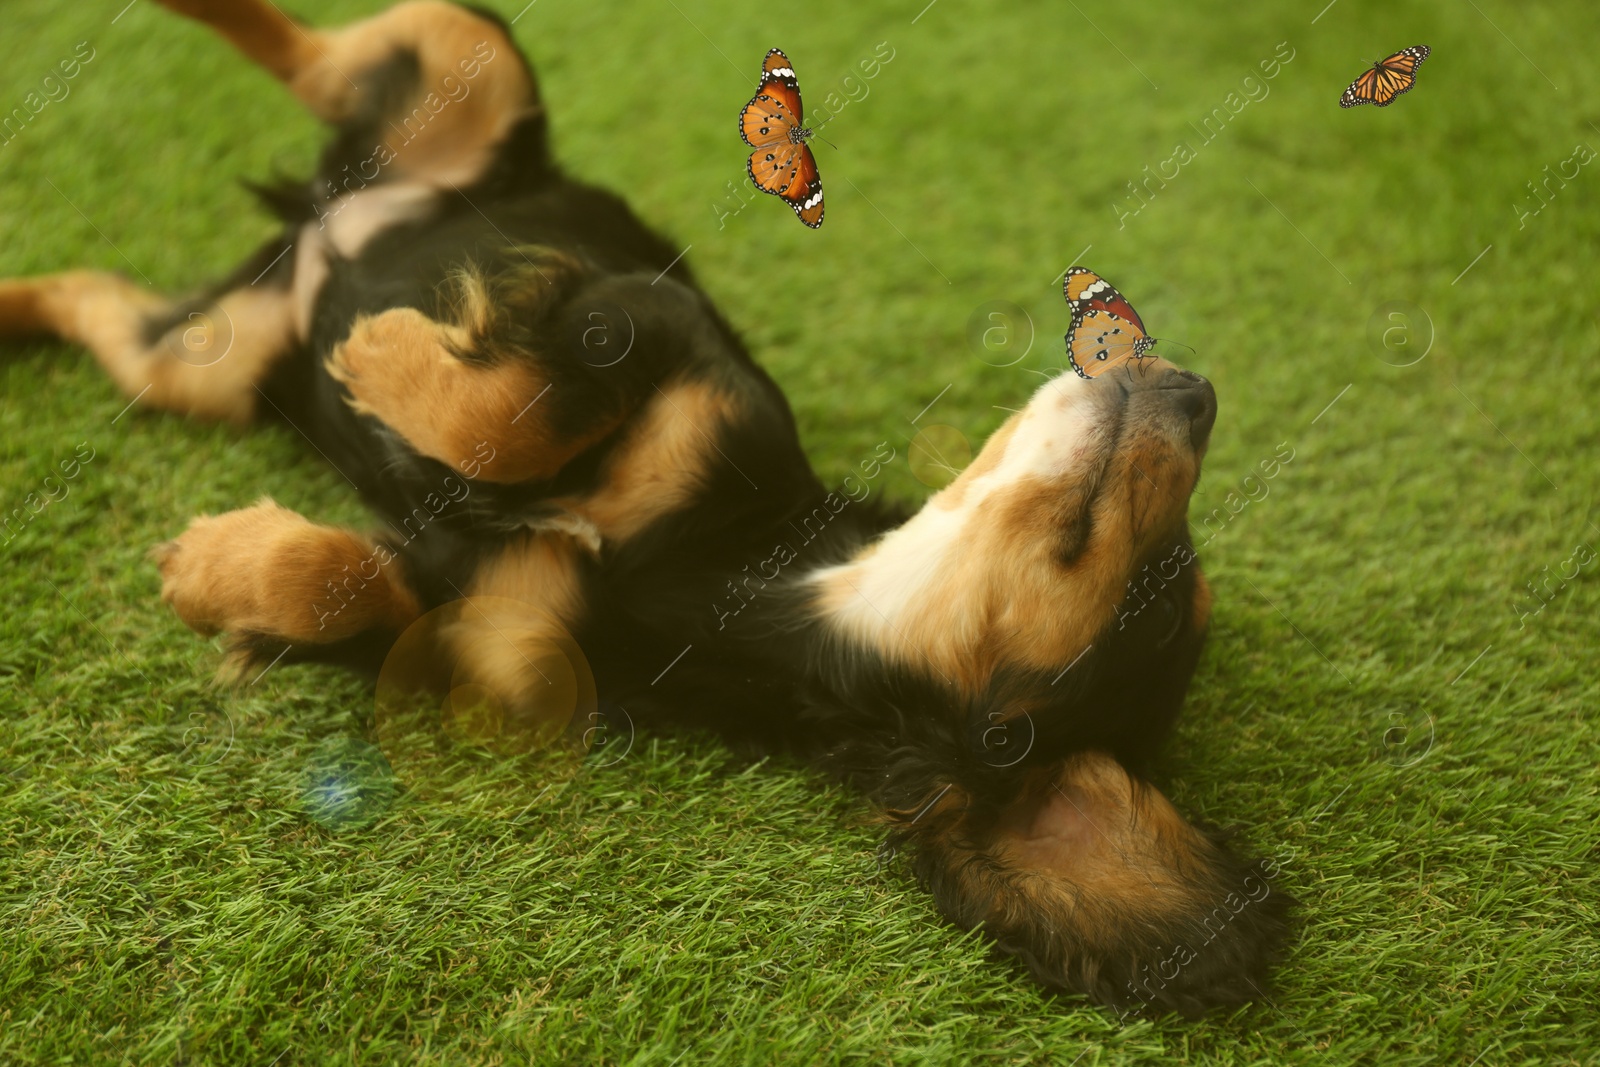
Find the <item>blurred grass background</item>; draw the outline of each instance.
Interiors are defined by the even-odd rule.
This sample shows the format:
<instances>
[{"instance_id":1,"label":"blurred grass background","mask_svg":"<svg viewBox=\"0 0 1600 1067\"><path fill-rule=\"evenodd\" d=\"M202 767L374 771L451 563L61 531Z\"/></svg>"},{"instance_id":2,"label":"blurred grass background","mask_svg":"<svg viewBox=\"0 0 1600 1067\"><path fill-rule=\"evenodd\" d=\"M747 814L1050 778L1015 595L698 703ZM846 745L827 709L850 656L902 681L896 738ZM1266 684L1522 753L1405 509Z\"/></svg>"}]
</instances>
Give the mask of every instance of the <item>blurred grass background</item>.
<instances>
[{"instance_id":1,"label":"blurred grass background","mask_svg":"<svg viewBox=\"0 0 1600 1067\"><path fill-rule=\"evenodd\" d=\"M207 685L219 655L161 607L146 551L198 513L243 506L264 493L320 521L365 521L351 490L287 431L241 432L132 411L84 353L52 344L17 349L0 364L0 507L17 509L83 441L94 451L69 489L5 546L0 651L0 1062L388 1062L1581 1063L1597 1048L1597 567L1554 579L1580 543L1593 546L1600 330L1592 273L1600 222L1592 164L1536 202L1531 188L1600 137L1599 75L1582 44L1600 38L1600 9L1574 3L1265 4L818 4L794 11L736 3L501 3L541 74L559 155L575 174L624 192L646 219L669 233L793 400L809 453L833 481L887 440L899 451L886 490L914 500L927 492L906 461L917 426L946 425L976 446L1061 360L1059 274L1079 256L1128 293L1173 356L1214 380L1222 410L1193 516L1229 512L1201 551L1218 596L1212 639L1163 773L1178 804L1278 856L1306 909L1270 1000L1199 1023L1133 1021L1042 995L1011 965L942 926L900 862L879 873L859 801L790 766L742 767L713 741L642 739L613 767L481 773L468 795L447 801L403 792L371 827L341 830L307 818L300 783L322 753L372 738L371 694L357 681L317 669L277 670L237 693ZM85 40L95 58L0 151L0 275L97 265L176 290L226 270L272 228L233 179L310 168L321 133L280 88L202 30L149 4L10 2L0 52L0 113L10 112ZM822 132L828 222L810 233L767 196L734 212L745 170L733 122L773 44L795 61L811 111L848 98ZM1433 47L1416 89L1385 110L1337 108L1342 87L1377 57L1419 42ZM1184 142L1196 156L1130 217L1129 189ZM329 23L378 10L378 3L335 0L300 12ZM1247 103L1208 144L1195 127L1232 93ZM1286 443L1295 457L1267 482L1258 468Z\"/></svg>"}]
</instances>

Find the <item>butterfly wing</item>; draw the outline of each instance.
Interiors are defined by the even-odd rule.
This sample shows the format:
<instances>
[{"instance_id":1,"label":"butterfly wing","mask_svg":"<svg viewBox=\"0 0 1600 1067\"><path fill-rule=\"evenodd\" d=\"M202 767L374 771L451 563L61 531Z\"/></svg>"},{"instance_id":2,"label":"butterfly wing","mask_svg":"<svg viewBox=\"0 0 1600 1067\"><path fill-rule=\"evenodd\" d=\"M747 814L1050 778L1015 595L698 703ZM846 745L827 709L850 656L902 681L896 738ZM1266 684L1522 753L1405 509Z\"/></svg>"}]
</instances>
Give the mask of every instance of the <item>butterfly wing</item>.
<instances>
[{"instance_id":1,"label":"butterfly wing","mask_svg":"<svg viewBox=\"0 0 1600 1067\"><path fill-rule=\"evenodd\" d=\"M757 147L789 139L790 130L802 126L803 106L797 80L787 57L778 49L771 49L764 60L761 80L755 95L740 114L740 134L747 144Z\"/></svg>"},{"instance_id":2,"label":"butterfly wing","mask_svg":"<svg viewBox=\"0 0 1600 1067\"><path fill-rule=\"evenodd\" d=\"M796 178L796 183L804 183L803 195L783 194L785 199L803 223L811 228L819 228L824 218L824 202L822 184L814 156L809 146L801 144L799 148L800 164Z\"/></svg>"},{"instance_id":3,"label":"butterfly wing","mask_svg":"<svg viewBox=\"0 0 1600 1067\"><path fill-rule=\"evenodd\" d=\"M1382 107L1387 106L1398 96L1410 90L1415 83L1415 72L1431 51L1427 46L1415 46L1400 51L1386 58L1364 73L1344 91L1340 99L1340 106L1347 108L1367 103Z\"/></svg>"},{"instance_id":4,"label":"butterfly wing","mask_svg":"<svg viewBox=\"0 0 1600 1067\"><path fill-rule=\"evenodd\" d=\"M1138 314L1114 286L1087 268L1073 267L1065 274L1064 291L1071 315L1071 322L1065 339L1069 362L1079 377L1092 378L1140 356L1156 343L1147 334Z\"/></svg>"},{"instance_id":5,"label":"butterfly wing","mask_svg":"<svg viewBox=\"0 0 1600 1067\"><path fill-rule=\"evenodd\" d=\"M795 72L786 55L780 49L772 48L764 59L761 83L758 88L758 95L764 93L781 101L794 116L796 124L802 123L804 114L800 90Z\"/></svg>"},{"instance_id":6,"label":"butterfly wing","mask_svg":"<svg viewBox=\"0 0 1600 1067\"><path fill-rule=\"evenodd\" d=\"M1373 102L1375 106L1382 107L1387 106L1399 95L1409 90L1415 83L1415 78L1409 75L1396 74L1381 68L1376 71L1377 81Z\"/></svg>"},{"instance_id":7,"label":"butterfly wing","mask_svg":"<svg viewBox=\"0 0 1600 1067\"><path fill-rule=\"evenodd\" d=\"M1069 269L1064 280L1064 295L1074 316L1093 310L1101 310L1116 316L1138 328L1140 334L1144 335L1144 328L1141 320L1131 305L1114 286L1089 269L1075 266Z\"/></svg>"},{"instance_id":8,"label":"butterfly wing","mask_svg":"<svg viewBox=\"0 0 1600 1067\"><path fill-rule=\"evenodd\" d=\"M792 65L780 49L771 49L764 62L761 83L755 96L740 114L740 136L755 149L749 157L747 168L752 181L761 190L784 199L806 226L816 228L821 225L824 213L822 186L815 158L809 147L793 135L801 126L803 106L797 80Z\"/></svg>"},{"instance_id":9,"label":"butterfly wing","mask_svg":"<svg viewBox=\"0 0 1600 1067\"><path fill-rule=\"evenodd\" d=\"M1399 51L1382 61L1379 65L1395 74L1407 76L1414 76L1416 70L1429 55L1430 49L1426 46L1416 46Z\"/></svg>"},{"instance_id":10,"label":"butterfly wing","mask_svg":"<svg viewBox=\"0 0 1600 1067\"><path fill-rule=\"evenodd\" d=\"M1410 90L1416 84L1415 72L1430 51L1426 46L1417 46L1400 51L1378 63L1378 83L1377 96L1373 102L1380 107L1386 106L1398 96Z\"/></svg>"},{"instance_id":11,"label":"butterfly wing","mask_svg":"<svg viewBox=\"0 0 1600 1067\"><path fill-rule=\"evenodd\" d=\"M1347 87L1340 97L1340 105L1343 109L1374 102L1376 98L1378 71L1375 67L1366 71Z\"/></svg>"},{"instance_id":12,"label":"butterfly wing","mask_svg":"<svg viewBox=\"0 0 1600 1067\"><path fill-rule=\"evenodd\" d=\"M748 172L754 184L763 191L780 197L788 203L803 223L812 228L820 227L823 219L824 209L822 185L813 153L806 144L786 142L756 149L748 160Z\"/></svg>"},{"instance_id":13,"label":"butterfly wing","mask_svg":"<svg viewBox=\"0 0 1600 1067\"><path fill-rule=\"evenodd\" d=\"M1116 316L1100 310L1092 310L1077 318L1070 327L1066 337L1068 360L1074 371L1082 378L1095 378L1142 355L1154 342L1138 327Z\"/></svg>"},{"instance_id":14,"label":"butterfly wing","mask_svg":"<svg viewBox=\"0 0 1600 1067\"><path fill-rule=\"evenodd\" d=\"M755 148L788 143L792 141L790 133L799 126L797 117L782 100L760 91L743 109L740 119L740 133L745 142Z\"/></svg>"}]
</instances>

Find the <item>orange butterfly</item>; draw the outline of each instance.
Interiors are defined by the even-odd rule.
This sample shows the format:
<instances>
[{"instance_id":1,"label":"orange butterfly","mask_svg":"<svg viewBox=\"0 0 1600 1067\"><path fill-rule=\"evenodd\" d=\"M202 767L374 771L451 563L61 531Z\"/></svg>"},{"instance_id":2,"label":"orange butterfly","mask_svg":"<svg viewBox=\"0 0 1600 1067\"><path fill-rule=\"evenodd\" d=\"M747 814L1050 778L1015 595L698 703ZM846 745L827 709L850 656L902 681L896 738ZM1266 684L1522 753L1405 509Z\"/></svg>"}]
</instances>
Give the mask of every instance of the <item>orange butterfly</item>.
<instances>
[{"instance_id":1,"label":"orange butterfly","mask_svg":"<svg viewBox=\"0 0 1600 1067\"><path fill-rule=\"evenodd\" d=\"M1415 83L1415 72L1429 54L1428 46L1415 46L1396 53L1380 61L1354 81L1341 95L1340 106L1345 109L1367 103L1381 107L1386 106L1398 96L1410 90Z\"/></svg>"},{"instance_id":2,"label":"orange butterfly","mask_svg":"<svg viewBox=\"0 0 1600 1067\"><path fill-rule=\"evenodd\" d=\"M814 156L806 142L814 132L802 126L803 110L797 79L789 59L776 47L767 53L757 93L740 114L740 133L745 142L756 150L749 156L748 171L752 181L760 190L783 198L806 226L819 228L824 218L823 188Z\"/></svg>"},{"instance_id":3,"label":"orange butterfly","mask_svg":"<svg viewBox=\"0 0 1600 1067\"><path fill-rule=\"evenodd\" d=\"M1064 295L1069 306L1071 321L1065 338L1068 358L1073 370L1082 378L1096 377L1131 360L1140 359L1158 340L1147 335L1140 318L1126 298L1111 284L1087 268L1074 266L1065 274Z\"/></svg>"}]
</instances>

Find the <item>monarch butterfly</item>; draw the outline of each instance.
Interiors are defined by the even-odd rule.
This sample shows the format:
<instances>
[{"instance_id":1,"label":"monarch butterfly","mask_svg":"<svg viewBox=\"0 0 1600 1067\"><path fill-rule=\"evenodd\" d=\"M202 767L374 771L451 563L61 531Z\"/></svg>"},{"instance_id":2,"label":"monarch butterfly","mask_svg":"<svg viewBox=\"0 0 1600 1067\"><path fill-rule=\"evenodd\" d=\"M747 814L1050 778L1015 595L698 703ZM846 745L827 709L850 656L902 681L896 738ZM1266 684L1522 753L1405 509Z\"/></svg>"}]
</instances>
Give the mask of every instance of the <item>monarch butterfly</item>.
<instances>
[{"instance_id":1,"label":"monarch butterfly","mask_svg":"<svg viewBox=\"0 0 1600 1067\"><path fill-rule=\"evenodd\" d=\"M1416 46L1404 49L1376 63L1353 82L1340 96L1340 106L1345 109L1370 102L1380 107L1386 106L1398 96L1408 91L1415 83L1415 72L1429 54L1428 46Z\"/></svg>"},{"instance_id":2,"label":"monarch butterfly","mask_svg":"<svg viewBox=\"0 0 1600 1067\"><path fill-rule=\"evenodd\" d=\"M761 80L755 96L740 113L740 132L744 142L754 148L746 165L752 182L763 191L783 198L806 226L819 228L824 218L823 188L814 156L806 142L814 132L802 126L803 108L796 75L786 55L775 47L765 57Z\"/></svg>"},{"instance_id":3,"label":"monarch butterfly","mask_svg":"<svg viewBox=\"0 0 1600 1067\"><path fill-rule=\"evenodd\" d=\"M1069 362L1079 376L1086 379L1098 376L1132 359L1141 358L1158 340L1148 336L1138 315L1123 295L1108 282L1087 268L1074 266L1067 271L1064 282L1064 293L1072 317L1065 339Z\"/></svg>"}]
</instances>

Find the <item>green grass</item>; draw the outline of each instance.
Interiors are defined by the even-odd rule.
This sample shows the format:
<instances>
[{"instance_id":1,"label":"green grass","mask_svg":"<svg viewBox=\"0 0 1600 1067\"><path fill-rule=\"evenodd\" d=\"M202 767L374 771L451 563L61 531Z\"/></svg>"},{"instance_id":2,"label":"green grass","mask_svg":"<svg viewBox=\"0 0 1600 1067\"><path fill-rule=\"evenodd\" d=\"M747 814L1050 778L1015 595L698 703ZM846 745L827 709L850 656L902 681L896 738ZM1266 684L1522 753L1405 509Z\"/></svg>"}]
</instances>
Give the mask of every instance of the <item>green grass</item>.
<instances>
[{"instance_id":1,"label":"green grass","mask_svg":"<svg viewBox=\"0 0 1600 1067\"><path fill-rule=\"evenodd\" d=\"M452 796L403 789L368 828L335 830L308 818L299 785L318 754L372 736L372 696L358 681L317 669L279 669L236 693L207 685L219 655L162 608L146 551L198 512L243 506L264 493L320 521L363 521L352 492L286 431L249 434L132 411L81 351L34 344L0 362L0 508L15 509L84 441L95 457L4 552L0 687L0 1062L1079 1063L1580 1063L1600 1048L1596 701L1600 567L1591 564L1519 627L1516 598L1600 533L1594 523L1600 336L1592 279L1600 175L1591 164L1520 229L1527 184L1600 137L1593 5L1335 3L1224 5L983 5L955 0L888 5L596 4L541 0L515 26L540 68L560 155L576 173L627 192L644 216L683 243L705 283L793 398L808 451L832 481L887 439L901 455L883 485L908 499L926 492L906 463L912 416L980 442L1057 362L1066 312L1053 280L1081 249L1217 387L1222 408L1195 517L1262 489L1245 479L1285 441L1295 456L1201 551L1218 595L1214 633L1163 771L1177 802L1281 856L1304 917L1270 1001L1198 1022L1133 1022L1047 996L939 921L900 863L878 872L861 803L793 766L741 764L712 740L644 738L614 767L481 768ZM0 275L93 264L175 289L226 269L270 229L232 179L310 165L319 133L284 93L201 30L153 7L10 0L0 58L0 114L10 111L86 38L96 57L0 154ZM744 173L733 121L768 46L789 51L814 109L883 41L895 56L826 129L827 226L813 234L767 197L719 223L715 204ZM1159 162L1283 40L1295 57L1123 230L1111 205ZM1434 48L1416 89L1388 109L1339 110L1337 94L1372 58L1418 42ZM990 300L1024 308L1038 337L1022 364L995 368L968 341L968 317ZM1386 300L1423 308L1435 337L1420 363L1391 367L1368 342L1369 320ZM378 5L338 0L319 17L351 18Z\"/></svg>"}]
</instances>

